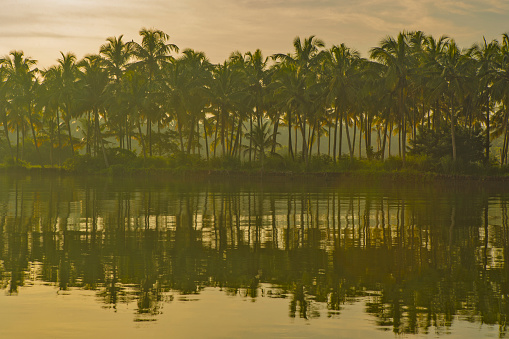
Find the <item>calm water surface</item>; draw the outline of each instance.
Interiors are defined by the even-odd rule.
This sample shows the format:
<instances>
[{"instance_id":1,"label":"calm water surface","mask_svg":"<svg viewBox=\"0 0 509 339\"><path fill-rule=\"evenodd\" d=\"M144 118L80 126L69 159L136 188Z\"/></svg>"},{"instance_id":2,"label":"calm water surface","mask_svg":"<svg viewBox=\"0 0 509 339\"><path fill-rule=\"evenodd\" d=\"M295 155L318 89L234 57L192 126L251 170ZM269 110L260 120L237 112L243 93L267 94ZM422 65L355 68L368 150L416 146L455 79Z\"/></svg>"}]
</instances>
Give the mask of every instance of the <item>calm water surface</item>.
<instances>
[{"instance_id":1,"label":"calm water surface","mask_svg":"<svg viewBox=\"0 0 509 339\"><path fill-rule=\"evenodd\" d=\"M48 337L54 338L161 337L207 337L364 338L370 336L374 338L455 338L506 337L509 311L508 224L509 189L506 185L482 185L471 183L406 184L367 182L347 178L333 181L273 179L267 180L150 180L0 175L0 338Z\"/></svg>"}]
</instances>

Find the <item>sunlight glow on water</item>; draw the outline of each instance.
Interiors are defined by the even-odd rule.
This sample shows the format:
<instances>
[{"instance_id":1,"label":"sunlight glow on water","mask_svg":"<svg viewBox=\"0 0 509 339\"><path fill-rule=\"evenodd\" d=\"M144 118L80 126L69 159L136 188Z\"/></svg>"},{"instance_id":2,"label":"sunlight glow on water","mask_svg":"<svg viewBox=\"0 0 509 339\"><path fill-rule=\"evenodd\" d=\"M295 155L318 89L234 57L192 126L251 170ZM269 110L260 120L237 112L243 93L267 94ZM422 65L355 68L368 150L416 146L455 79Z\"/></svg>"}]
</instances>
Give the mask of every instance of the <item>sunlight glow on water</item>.
<instances>
[{"instance_id":1,"label":"sunlight glow on water","mask_svg":"<svg viewBox=\"0 0 509 339\"><path fill-rule=\"evenodd\" d=\"M368 297L356 299L344 304L341 311L331 314L324 305L316 305L315 315L312 319L288 318L288 303L286 299L266 296L254 299L237 295L231 296L219 288L207 288L196 295L182 295L175 291L167 293L164 302L155 318L137 315L135 303L118 304L115 308L103 307L96 302L97 291L74 289L63 292L52 286L36 282L33 286L21 288L18 296L0 295L0 316L2 320L0 334L1 338L25 338L29 337L46 338L109 338L114 337L137 338L141 336L186 338L255 338L268 337L293 338L394 338L391 328L376 328L374 317L365 313ZM396 336L400 338L435 338L445 335L449 338L465 338L498 337L498 330L496 326L483 325L456 318L451 327L447 329L432 327L425 334Z\"/></svg>"},{"instance_id":2,"label":"sunlight glow on water","mask_svg":"<svg viewBox=\"0 0 509 339\"><path fill-rule=\"evenodd\" d=\"M223 338L227 337L338 338L460 338L505 337L509 289L507 260L509 241L508 197L485 189L417 188L343 185L263 186L248 187L216 184L110 182L80 181L50 178L13 180L0 176L0 289L0 337L83 338L160 336Z\"/></svg>"}]
</instances>

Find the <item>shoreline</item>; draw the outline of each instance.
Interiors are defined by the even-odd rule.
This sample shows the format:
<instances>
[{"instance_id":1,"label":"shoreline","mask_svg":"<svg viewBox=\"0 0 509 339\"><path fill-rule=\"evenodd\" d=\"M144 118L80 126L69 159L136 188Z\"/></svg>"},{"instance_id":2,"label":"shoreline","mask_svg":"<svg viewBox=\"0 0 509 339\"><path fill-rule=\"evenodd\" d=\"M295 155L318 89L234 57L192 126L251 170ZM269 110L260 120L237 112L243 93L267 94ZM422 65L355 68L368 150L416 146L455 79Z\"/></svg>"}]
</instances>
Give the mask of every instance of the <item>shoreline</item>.
<instances>
[{"instance_id":1,"label":"shoreline","mask_svg":"<svg viewBox=\"0 0 509 339\"><path fill-rule=\"evenodd\" d=\"M180 169L154 168L138 169L127 172L120 172L104 171L93 173L84 173L72 171L56 167L5 167L0 169L0 173L10 175L56 175L68 177L137 178L157 178L188 179L192 178L199 179L232 179L236 180L240 179L257 180L262 179L269 182L275 179L295 180L299 179L334 181L342 179L356 179L413 182L419 182L424 183L450 181L458 183L465 182L488 183L509 183L509 175L482 175L460 174L449 174L430 172L421 172L414 170L382 171L371 171L359 170L335 172L325 171L294 172L290 171L233 170L221 169Z\"/></svg>"}]
</instances>

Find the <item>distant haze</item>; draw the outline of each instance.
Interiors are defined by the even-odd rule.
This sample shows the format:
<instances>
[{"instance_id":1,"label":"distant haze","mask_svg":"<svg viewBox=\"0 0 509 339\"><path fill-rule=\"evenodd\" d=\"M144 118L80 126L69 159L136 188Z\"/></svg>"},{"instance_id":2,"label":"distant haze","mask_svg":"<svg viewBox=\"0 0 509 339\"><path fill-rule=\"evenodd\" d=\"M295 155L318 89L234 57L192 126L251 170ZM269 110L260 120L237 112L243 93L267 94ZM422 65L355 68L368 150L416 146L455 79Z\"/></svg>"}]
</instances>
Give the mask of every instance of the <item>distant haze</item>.
<instances>
[{"instance_id":1,"label":"distant haze","mask_svg":"<svg viewBox=\"0 0 509 339\"><path fill-rule=\"evenodd\" d=\"M3 0L0 15L0 57L14 50L23 50L26 55L38 60L38 65L43 68L55 64L61 52L74 52L79 59L88 54L97 53L107 37L123 34L125 41L141 41L138 33L141 28L157 28L170 35L170 42L178 45L181 49L190 48L205 52L211 62L222 62L234 51L248 52L260 48L265 55L292 52L292 40L297 36L304 37L314 35L325 41L326 46L343 43L360 51L365 58L369 49L377 45L381 39L388 35L394 36L403 30L421 30L436 37L447 35L455 39L461 47L468 47L484 37L488 40L500 39L502 33L509 31L509 1L503 0L290 0L89 0Z\"/></svg>"}]
</instances>

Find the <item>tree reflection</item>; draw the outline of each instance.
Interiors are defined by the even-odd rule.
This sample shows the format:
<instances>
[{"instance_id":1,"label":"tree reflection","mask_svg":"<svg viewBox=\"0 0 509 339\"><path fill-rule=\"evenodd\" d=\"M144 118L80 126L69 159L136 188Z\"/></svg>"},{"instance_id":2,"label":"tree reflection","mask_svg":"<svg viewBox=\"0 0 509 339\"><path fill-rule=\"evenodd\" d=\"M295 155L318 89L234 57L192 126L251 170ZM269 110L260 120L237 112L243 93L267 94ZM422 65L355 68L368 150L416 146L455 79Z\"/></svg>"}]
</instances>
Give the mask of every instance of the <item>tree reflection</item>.
<instances>
[{"instance_id":1,"label":"tree reflection","mask_svg":"<svg viewBox=\"0 0 509 339\"><path fill-rule=\"evenodd\" d=\"M225 186L190 187L176 184L158 185L150 182L139 185L110 182L77 182L70 178L58 179L50 178L7 180L0 178L2 189L0 193L0 286L9 294L16 294L25 283L34 279L29 273L38 267L35 279L53 284L59 289L81 288L95 290L99 301L106 307L116 308L119 303L136 302L136 320L152 319L161 312L163 304L173 300L172 293L196 294L206 287L220 287L230 295L240 295L254 300L269 296L289 297L289 316L310 319L322 316L319 305L326 305L328 317L340 316L342 305L362 296L366 301L366 312L374 316L379 327L398 333L427 333L432 330L447 331L456 317L487 324L499 325L501 336L507 332L509 269L506 265L509 253L508 196L489 194L481 188L473 192L438 187L406 190L397 187L385 190L362 191L340 186L332 190L300 188L280 192L280 186L243 189ZM270 286L270 293L260 292Z\"/></svg>"}]
</instances>

